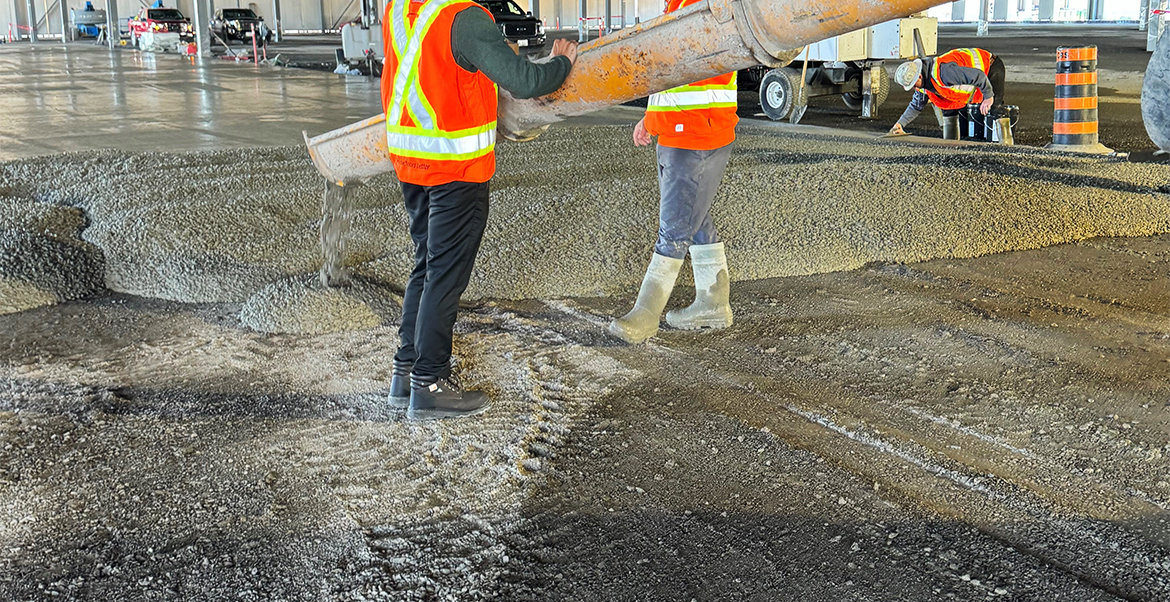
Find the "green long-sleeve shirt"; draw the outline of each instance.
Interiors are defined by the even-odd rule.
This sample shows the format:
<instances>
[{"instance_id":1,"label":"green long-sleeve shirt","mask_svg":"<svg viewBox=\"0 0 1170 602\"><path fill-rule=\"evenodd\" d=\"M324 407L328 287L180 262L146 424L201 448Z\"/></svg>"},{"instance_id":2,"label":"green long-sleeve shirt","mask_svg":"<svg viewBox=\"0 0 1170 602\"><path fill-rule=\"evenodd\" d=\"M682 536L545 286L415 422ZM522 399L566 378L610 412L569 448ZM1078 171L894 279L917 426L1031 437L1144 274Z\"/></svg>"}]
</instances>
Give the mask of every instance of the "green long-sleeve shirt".
<instances>
[{"instance_id":1,"label":"green long-sleeve shirt","mask_svg":"<svg viewBox=\"0 0 1170 602\"><path fill-rule=\"evenodd\" d=\"M530 98L548 94L558 89L569 74L572 64L567 57L558 56L545 63L534 63L516 54L508 45L495 23L485 11L479 8L469 8L461 11L455 16L452 27L452 50L456 63L469 71L480 71L499 86L507 90L516 98Z\"/></svg>"}]
</instances>

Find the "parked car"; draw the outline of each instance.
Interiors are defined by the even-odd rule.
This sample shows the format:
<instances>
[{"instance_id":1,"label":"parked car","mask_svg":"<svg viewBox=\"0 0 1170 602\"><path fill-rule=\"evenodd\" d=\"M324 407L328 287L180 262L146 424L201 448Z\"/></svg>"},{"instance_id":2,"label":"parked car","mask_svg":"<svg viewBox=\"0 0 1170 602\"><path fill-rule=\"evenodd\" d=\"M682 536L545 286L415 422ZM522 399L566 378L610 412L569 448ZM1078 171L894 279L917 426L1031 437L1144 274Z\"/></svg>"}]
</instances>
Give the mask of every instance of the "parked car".
<instances>
[{"instance_id":1,"label":"parked car","mask_svg":"<svg viewBox=\"0 0 1170 602\"><path fill-rule=\"evenodd\" d=\"M177 8L143 8L137 15L129 20L129 33L132 46L139 47L141 36L148 31L178 33L181 40L185 42L193 42L195 37L190 22Z\"/></svg>"},{"instance_id":2,"label":"parked car","mask_svg":"<svg viewBox=\"0 0 1170 602\"><path fill-rule=\"evenodd\" d=\"M267 43L271 41L272 32L258 15L251 8L223 8L215 11L209 25L211 32L222 39L225 43L229 43L233 40L247 41L251 39L253 27L257 33L257 41Z\"/></svg>"},{"instance_id":3,"label":"parked car","mask_svg":"<svg viewBox=\"0 0 1170 602\"><path fill-rule=\"evenodd\" d=\"M512 0L478 0L479 3L490 11L505 38L516 43L519 47L539 46L544 44L546 40L544 24L539 20L533 17L531 12L526 12Z\"/></svg>"}]
</instances>

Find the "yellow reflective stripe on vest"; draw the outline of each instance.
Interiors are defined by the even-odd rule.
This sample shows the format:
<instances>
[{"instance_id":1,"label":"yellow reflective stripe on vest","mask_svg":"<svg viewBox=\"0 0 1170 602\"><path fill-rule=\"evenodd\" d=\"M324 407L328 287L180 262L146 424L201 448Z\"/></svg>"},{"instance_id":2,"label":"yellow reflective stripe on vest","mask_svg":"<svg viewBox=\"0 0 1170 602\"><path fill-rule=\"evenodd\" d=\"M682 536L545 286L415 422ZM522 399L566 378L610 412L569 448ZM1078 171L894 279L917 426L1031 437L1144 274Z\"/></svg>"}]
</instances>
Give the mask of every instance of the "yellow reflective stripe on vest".
<instances>
[{"instance_id":1,"label":"yellow reflective stripe on vest","mask_svg":"<svg viewBox=\"0 0 1170 602\"><path fill-rule=\"evenodd\" d=\"M737 77L733 76L730 82L726 84L688 85L681 86L651 95L648 101L647 111L676 111L718 108L735 108L737 104Z\"/></svg>"},{"instance_id":2,"label":"yellow reflective stripe on vest","mask_svg":"<svg viewBox=\"0 0 1170 602\"><path fill-rule=\"evenodd\" d=\"M932 78L940 92L948 92L955 95L959 95L972 96L977 88L972 84L963 84L952 86L948 85L941 80L940 73L941 62L936 60L932 68Z\"/></svg>"},{"instance_id":3,"label":"yellow reflective stripe on vest","mask_svg":"<svg viewBox=\"0 0 1170 602\"><path fill-rule=\"evenodd\" d=\"M413 26L408 23L408 1L403 2L404 10L394 12L392 25L395 51L399 60L387 110L387 142L389 151L394 155L435 160L467 160L493 153L496 137L495 122L479 127L455 131L445 131L439 128L437 113L422 90L419 75L422 42L443 8L468 0L429 0L420 12ZM400 125L405 112L416 125L408 126Z\"/></svg>"},{"instance_id":4,"label":"yellow reflective stripe on vest","mask_svg":"<svg viewBox=\"0 0 1170 602\"><path fill-rule=\"evenodd\" d=\"M401 2L404 6L403 11L395 11L393 25L395 40L408 39L403 54L398 55L398 63L387 111L387 123L399 123L408 103L411 117L419 126L431 128L435 127L435 122L431 119L434 110L427 111L427 105L422 104L422 95L417 92L418 68L421 61L421 48L424 37L441 10L445 7L466 0L431 0L425 4L412 27L408 22L408 13L409 1Z\"/></svg>"},{"instance_id":5,"label":"yellow reflective stripe on vest","mask_svg":"<svg viewBox=\"0 0 1170 602\"><path fill-rule=\"evenodd\" d=\"M486 155L493 151L496 138L496 123L493 122L485 126L456 132L438 132L415 127L399 126L388 126L387 130L388 146L391 153L396 155L419 158L441 160L467 160Z\"/></svg>"},{"instance_id":6,"label":"yellow reflective stripe on vest","mask_svg":"<svg viewBox=\"0 0 1170 602\"><path fill-rule=\"evenodd\" d=\"M985 74L987 71L987 67L984 63L981 55L976 49L970 48L965 48L960 51L970 56L972 62L971 66L984 72Z\"/></svg>"}]
</instances>

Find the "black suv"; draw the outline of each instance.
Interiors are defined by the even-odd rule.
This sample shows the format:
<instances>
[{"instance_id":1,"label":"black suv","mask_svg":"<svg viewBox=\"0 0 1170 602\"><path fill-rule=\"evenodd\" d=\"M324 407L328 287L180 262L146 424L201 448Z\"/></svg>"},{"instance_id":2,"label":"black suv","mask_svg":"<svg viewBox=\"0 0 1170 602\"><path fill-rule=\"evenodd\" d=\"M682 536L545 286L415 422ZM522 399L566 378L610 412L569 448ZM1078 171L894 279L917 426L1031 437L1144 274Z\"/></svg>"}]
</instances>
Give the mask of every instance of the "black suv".
<instances>
[{"instance_id":1,"label":"black suv","mask_svg":"<svg viewBox=\"0 0 1170 602\"><path fill-rule=\"evenodd\" d=\"M505 38L516 43L520 47L542 46L546 41L544 25L540 20L533 17L531 12L524 11L513 0L476 0L490 11Z\"/></svg>"},{"instance_id":2,"label":"black suv","mask_svg":"<svg viewBox=\"0 0 1170 602\"><path fill-rule=\"evenodd\" d=\"M254 25L257 36L257 42L268 43L273 33L263 23L263 19L252 10L248 8L223 8L215 11L209 27L212 33L220 37L225 43L229 43L233 40L249 40L252 34L252 28Z\"/></svg>"}]
</instances>

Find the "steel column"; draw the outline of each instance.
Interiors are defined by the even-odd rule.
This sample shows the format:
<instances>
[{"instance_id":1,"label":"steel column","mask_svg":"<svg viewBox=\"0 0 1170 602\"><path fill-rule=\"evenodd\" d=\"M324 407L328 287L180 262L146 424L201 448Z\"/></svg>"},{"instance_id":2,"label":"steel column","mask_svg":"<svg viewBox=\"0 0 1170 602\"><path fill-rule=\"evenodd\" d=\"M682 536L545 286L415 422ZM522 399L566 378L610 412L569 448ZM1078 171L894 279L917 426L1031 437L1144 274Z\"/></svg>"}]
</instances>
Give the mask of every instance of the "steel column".
<instances>
[{"instance_id":1,"label":"steel column","mask_svg":"<svg viewBox=\"0 0 1170 602\"><path fill-rule=\"evenodd\" d=\"M981 0L978 24L976 35L981 37L988 35L988 23L990 16L990 12L991 8L990 4L990 0Z\"/></svg>"},{"instance_id":2,"label":"steel column","mask_svg":"<svg viewBox=\"0 0 1170 602\"><path fill-rule=\"evenodd\" d=\"M211 55L211 39L209 29L209 25L212 14L211 0L193 0L194 10L193 26L195 29L195 36L197 48L197 56L208 59Z\"/></svg>"},{"instance_id":3,"label":"steel column","mask_svg":"<svg viewBox=\"0 0 1170 602\"><path fill-rule=\"evenodd\" d=\"M274 41L278 42L282 41L283 37L281 18L281 5L280 0L273 0L273 20Z\"/></svg>"},{"instance_id":4,"label":"steel column","mask_svg":"<svg viewBox=\"0 0 1170 602\"><path fill-rule=\"evenodd\" d=\"M997 21L1004 21L1008 20L1009 3L1016 0L993 0L993 7L992 11L993 19Z\"/></svg>"},{"instance_id":5,"label":"steel column","mask_svg":"<svg viewBox=\"0 0 1170 602\"><path fill-rule=\"evenodd\" d=\"M60 22L62 29L62 43L64 44L71 40L72 36L69 24L67 0L59 0L58 4L60 15Z\"/></svg>"},{"instance_id":6,"label":"steel column","mask_svg":"<svg viewBox=\"0 0 1170 602\"><path fill-rule=\"evenodd\" d=\"M1054 19L1055 5L1055 0L1039 0L1039 8L1038 19L1042 21L1050 21Z\"/></svg>"},{"instance_id":7,"label":"steel column","mask_svg":"<svg viewBox=\"0 0 1170 602\"><path fill-rule=\"evenodd\" d=\"M1103 12L1103 0L1089 0L1088 15L1088 20L1093 21L1100 20Z\"/></svg>"},{"instance_id":8,"label":"steel column","mask_svg":"<svg viewBox=\"0 0 1170 602\"><path fill-rule=\"evenodd\" d=\"M29 32L30 43L36 44L38 40L37 18L36 13L35 0L26 0L26 15Z\"/></svg>"},{"instance_id":9,"label":"steel column","mask_svg":"<svg viewBox=\"0 0 1170 602\"><path fill-rule=\"evenodd\" d=\"M540 19L540 0L530 0L530 10L534 18Z\"/></svg>"},{"instance_id":10,"label":"steel column","mask_svg":"<svg viewBox=\"0 0 1170 602\"><path fill-rule=\"evenodd\" d=\"M1146 31L1147 29L1149 18L1150 4L1149 0L1141 0L1139 10L1139 31Z\"/></svg>"},{"instance_id":11,"label":"steel column","mask_svg":"<svg viewBox=\"0 0 1170 602\"><path fill-rule=\"evenodd\" d=\"M612 33L611 21L612 7L612 0L604 0L604 12L603 19L604 23L602 27L603 30L607 35Z\"/></svg>"},{"instance_id":12,"label":"steel column","mask_svg":"<svg viewBox=\"0 0 1170 602\"><path fill-rule=\"evenodd\" d=\"M587 15L587 4L586 0L579 0L578 7L578 42L585 42L587 39L588 33L586 20L584 20Z\"/></svg>"},{"instance_id":13,"label":"steel column","mask_svg":"<svg viewBox=\"0 0 1170 602\"><path fill-rule=\"evenodd\" d=\"M951 21L965 21L966 4L966 0L957 0L951 4Z\"/></svg>"},{"instance_id":14,"label":"steel column","mask_svg":"<svg viewBox=\"0 0 1170 602\"><path fill-rule=\"evenodd\" d=\"M107 19L105 29L106 27L107 44L111 50L118 48L120 44L119 19L117 8L117 0L106 0L105 6Z\"/></svg>"}]
</instances>

